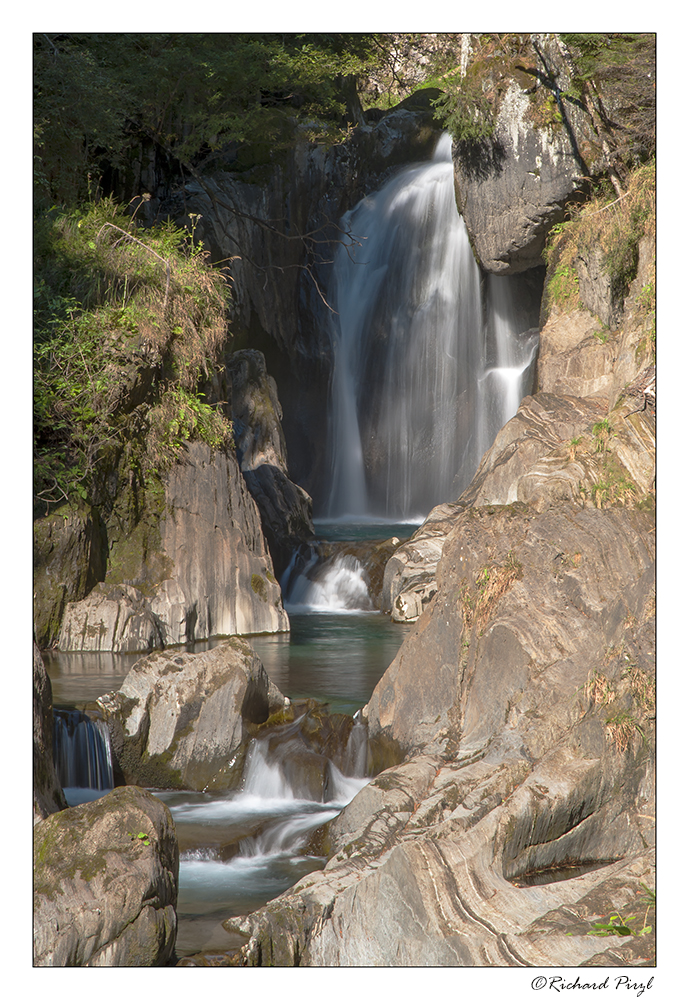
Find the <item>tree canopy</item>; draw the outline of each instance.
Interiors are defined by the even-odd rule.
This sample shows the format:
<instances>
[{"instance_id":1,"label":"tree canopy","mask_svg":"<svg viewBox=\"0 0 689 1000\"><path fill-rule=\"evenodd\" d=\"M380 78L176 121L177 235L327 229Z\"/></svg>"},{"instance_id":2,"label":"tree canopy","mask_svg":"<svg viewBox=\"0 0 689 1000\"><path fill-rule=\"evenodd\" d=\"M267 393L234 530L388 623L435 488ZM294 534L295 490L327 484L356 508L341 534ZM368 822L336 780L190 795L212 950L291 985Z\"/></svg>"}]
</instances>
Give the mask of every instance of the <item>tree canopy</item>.
<instances>
[{"instance_id":1,"label":"tree canopy","mask_svg":"<svg viewBox=\"0 0 689 1000\"><path fill-rule=\"evenodd\" d=\"M345 82L381 57L372 35L340 34L260 34L228 33L84 34L34 35L35 123L37 181L49 200L70 201L84 196L90 173L96 176L103 161L117 167L129 149L148 138L181 163L201 166L232 144L262 141L277 146L290 141L299 125L315 138L338 139L347 133L348 117Z\"/></svg>"}]
</instances>

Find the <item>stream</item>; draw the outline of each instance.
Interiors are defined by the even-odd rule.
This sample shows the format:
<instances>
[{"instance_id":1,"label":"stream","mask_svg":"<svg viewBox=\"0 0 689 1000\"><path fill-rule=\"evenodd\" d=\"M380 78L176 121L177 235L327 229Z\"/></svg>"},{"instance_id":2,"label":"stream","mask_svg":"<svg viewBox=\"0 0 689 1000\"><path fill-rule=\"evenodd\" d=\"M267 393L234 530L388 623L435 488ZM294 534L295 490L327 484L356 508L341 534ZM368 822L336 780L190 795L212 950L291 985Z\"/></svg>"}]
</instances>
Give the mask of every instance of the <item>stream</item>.
<instances>
[{"instance_id":1,"label":"stream","mask_svg":"<svg viewBox=\"0 0 689 1000\"><path fill-rule=\"evenodd\" d=\"M347 750L344 773L334 762L321 760L300 740L297 723L281 727L273 737L251 742L240 791L216 794L188 791L151 790L172 810L180 846L177 957L232 947L233 939L220 925L228 917L247 914L325 864L315 834L345 806L368 780L365 774L365 727L355 724ZM290 615L291 633L247 636L272 680L293 701L311 699L328 704L330 711L354 715L368 701L377 682L393 659L410 626L396 624L378 611L352 607L352 592L361 594L361 604L368 605L368 594L358 574L338 573L327 588L329 602L302 589L299 605L286 604ZM90 789L77 786L104 769L99 753L87 745L95 738L84 731L73 711L118 687L141 654L47 652L44 656L52 686L57 728L75 740L61 774L70 806L107 793L107 783L97 778ZM319 522L318 537L328 541L357 541L410 536L416 524ZM222 642L222 638L186 647L195 653ZM325 769L323 780L313 781L313 770ZM78 774L71 758L83 759Z\"/></svg>"}]
</instances>

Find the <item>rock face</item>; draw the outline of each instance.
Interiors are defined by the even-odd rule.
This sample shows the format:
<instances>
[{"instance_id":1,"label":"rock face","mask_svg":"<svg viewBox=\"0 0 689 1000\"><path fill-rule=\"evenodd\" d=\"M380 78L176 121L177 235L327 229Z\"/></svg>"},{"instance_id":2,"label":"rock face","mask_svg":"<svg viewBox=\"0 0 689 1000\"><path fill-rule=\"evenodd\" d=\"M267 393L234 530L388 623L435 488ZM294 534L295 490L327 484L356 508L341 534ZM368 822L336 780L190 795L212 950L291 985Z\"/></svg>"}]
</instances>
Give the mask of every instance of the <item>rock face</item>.
<instances>
[{"instance_id":1,"label":"rock face","mask_svg":"<svg viewBox=\"0 0 689 1000\"><path fill-rule=\"evenodd\" d=\"M560 96L571 85L571 72L555 35L535 35L511 60L482 68L480 59L472 64L471 72L479 76L488 91L497 91L494 134L477 144L455 143L453 151L458 206L465 220L474 251L481 266L492 274L513 274L541 265L546 234L553 223L562 219L565 203L573 199L600 164L600 151L590 119L578 102Z\"/></svg>"},{"instance_id":2,"label":"rock face","mask_svg":"<svg viewBox=\"0 0 689 1000\"><path fill-rule=\"evenodd\" d=\"M142 788L121 787L102 798L49 816L34 828L34 965L39 966L137 966L160 966L168 964L175 951L178 873L178 850L173 821L167 807Z\"/></svg>"},{"instance_id":3,"label":"rock face","mask_svg":"<svg viewBox=\"0 0 689 1000\"><path fill-rule=\"evenodd\" d=\"M53 754L53 728L51 684L38 647L34 642L33 659L33 770L34 790L33 794L34 824L57 811L66 808L66 802L55 770Z\"/></svg>"},{"instance_id":4,"label":"rock face","mask_svg":"<svg viewBox=\"0 0 689 1000\"><path fill-rule=\"evenodd\" d=\"M315 538L312 516L312 502L308 494L289 479L286 446L281 424L282 416L275 380L267 373L264 355L254 350L240 350L229 356L226 365L230 403L238 460L246 483L260 513L263 530L277 577L281 578L295 550L301 547L308 548Z\"/></svg>"},{"instance_id":5,"label":"rock face","mask_svg":"<svg viewBox=\"0 0 689 1000\"><path fill-rule=\"evenodd\" d=\"M654 698L653 694L654 608L653 518L639 511L572 510L568 504L540 514L517 504L465 510L446 542L438 572L438 593L377 687L367 708L370 736L392 740L405 760L376 777L331 825L331 855L324 871L308 876L289 893L234 925L251 936L241 959L248 964L357 965L595 965L611 942L588 934L596 918L619 909L626 917L639 916L638 895L653 879ZM628 959L633 965L648 958L649 939L638 938Z\"/></svg>"},{"instance_id":6,"label":"rock face","mask_svg":"<svg viewBox=\"0 0 689 1000\"><path fill-rule=\"evenodd\" d=\"M34 636L40 648L48 648L57 641L64 611L68 602L81 600L105 575L107 542L104 536L104 527L96 511L84 514L65 507L46 517L39 517L34 524Z\"/></svg>"},{"instance_id":7,"label":"rock face","mask_svg":"<svg viewBox=\"0 0 689 1000\"><path fill-rule=\"evenodd\" d=\"M247 642L234 638L202 653L193 654L179 651L156 652L138 661L131 669L119 691L100 698L98 703L110 728L113 757L128 783L164 788L223 789L234 787L241 777L245 750L250 728L266 721L271 714L283 708L285 699L268 677L260 661Z\"/></svg>"},{"instance_id":8,"label":"rock face","mask_svg":"<svg viewBox=\"0 0 689 1000\"><path fill-rule=\"evenodd\" d=\"M261 530L257 509L247 490L233 454L214 453L201 442L193 442L169 473L162 513L144 545L136 549L121 573L128 576L117 584L109 579L82 601L67 605L59 638L60 650L144 650L217 636L289 630L289 623Z\"/></svg>"}]
</instances>

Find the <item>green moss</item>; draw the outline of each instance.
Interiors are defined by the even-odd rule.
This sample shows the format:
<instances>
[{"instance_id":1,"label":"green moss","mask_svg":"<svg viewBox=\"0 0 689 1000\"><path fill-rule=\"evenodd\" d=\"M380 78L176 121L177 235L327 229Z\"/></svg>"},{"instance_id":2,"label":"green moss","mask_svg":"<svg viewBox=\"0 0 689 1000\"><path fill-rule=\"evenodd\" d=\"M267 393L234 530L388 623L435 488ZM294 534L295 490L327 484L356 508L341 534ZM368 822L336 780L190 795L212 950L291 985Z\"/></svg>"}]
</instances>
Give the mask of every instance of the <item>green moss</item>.
<instances>
[{"instance_id":1,"label":"green moss","mask_svg":"<svg viewBox=\"0 0 689 1000\"><path fill-rule=\"evenodd\" d=\"M265 578L255 572L251 578L251 586L253 591L261 600L266 601L268 600L268 593Z\"/></svg>"}]
</instances>

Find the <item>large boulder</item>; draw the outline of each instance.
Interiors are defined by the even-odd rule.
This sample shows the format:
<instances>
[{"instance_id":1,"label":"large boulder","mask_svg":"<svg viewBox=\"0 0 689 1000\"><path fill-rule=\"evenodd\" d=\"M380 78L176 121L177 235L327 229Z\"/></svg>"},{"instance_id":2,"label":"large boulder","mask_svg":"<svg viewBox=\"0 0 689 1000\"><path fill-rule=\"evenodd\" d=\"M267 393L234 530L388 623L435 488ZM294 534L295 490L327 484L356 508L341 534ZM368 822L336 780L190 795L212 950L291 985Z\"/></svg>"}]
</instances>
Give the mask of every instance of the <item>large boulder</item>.
<instances>
[{"instance_id":1,"label":"large boulder","mask_svg":"<svg viewBox=\"0 0 689 1000\"><path fill-rule=\"evenodd\" d=\"M119 691L102 696L98 703L110 729L113 758L128 783L164 788L223 789L234 787L241 778L245 750L250 735L273 714L284 708L285 699L268 677L260 661L249 644L234 637L204 652L195 654L174 650L154 653L137 661L128 674Z\"/></svg>"},{"instance_id":2,"label":"large boulder","mask_svg":"<svg viewBox=\"0 0 689 1000\"><path fill-rule=\"evenodd\" d=\"M136 967L168 965L175 953L179 853L172 815L164 804L140 787L120 787L99 799L49 816L34 828L34 965L39 966L121 966Z\"/></svg>"},{"instance_id":3,"label":"large boulder","mask_svg":"<svg viewBox=\"0 0 689 1000\"><path fill-rule=\"evenodd\" d=\"M83 600L67 605L59 638L60 650L145 650L218 636L289 630L289 623L264 539L256 506L248 492L233 452L214 452L202 442L191 442L167 475L164 503L146 532L143 520L131 535L114 546L105 582Z\"/></svg>"},{"instance_id":4,"label":"large boulder","mask_svg":"<svg viewBox=\"0 0 689 1000\"><path fill-rule=\"evenodd\" d=\"M55 768L53 753L53 725L51 684L38 647L34 642L33 657L33 805L34 824L55 812L65 808L67 804Z\"/></svg>"},{"instance_id":5,"label":"large boulder","mask_svg":"<svg viewBox=\"0 0 689 1000\"><path fill-rule=\"evenodd\" d=\"M513 274L541 265L546 236L553 223L563 219L566 202L573 200L602 163L600 145L590 119L580 102L563 95L571 85L571 70L556 34L533 35L526 43L521 35L511 36L512 52L484 56L480 51L471 54L467 72L471 84L482 94L492 94L495 127L492 136L479 142L455 142L453 149L458 207L463 216L478 261L488 273Z\"/></svg>"}]
</instances>

